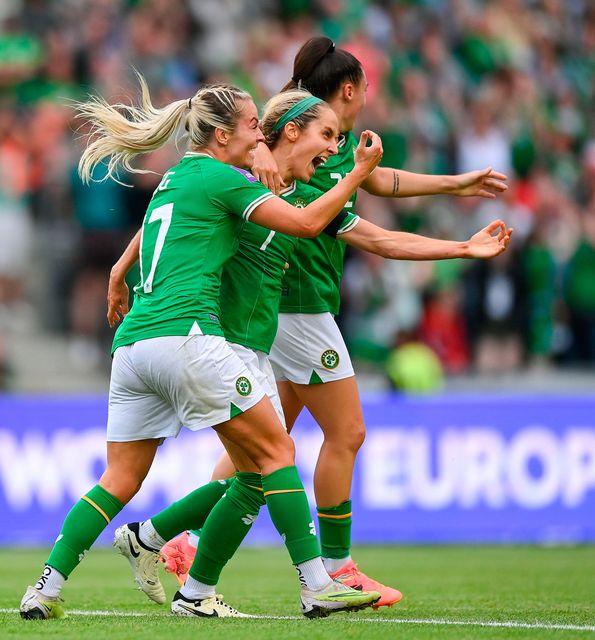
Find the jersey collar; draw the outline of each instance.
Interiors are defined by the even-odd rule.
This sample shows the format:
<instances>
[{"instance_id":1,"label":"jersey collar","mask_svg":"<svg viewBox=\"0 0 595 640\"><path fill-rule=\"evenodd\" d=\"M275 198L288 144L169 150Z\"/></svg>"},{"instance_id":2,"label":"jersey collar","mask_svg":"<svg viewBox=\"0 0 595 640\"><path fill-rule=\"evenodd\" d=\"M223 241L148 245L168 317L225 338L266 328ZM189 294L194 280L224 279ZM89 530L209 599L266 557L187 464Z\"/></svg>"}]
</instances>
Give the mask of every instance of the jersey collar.
<instances>
[{"instance_id":1,"label":"jersey collar","mask_svg":"<svg viewBox=\"0 0 595 640\"><path fill-rule=\"evenodd\" d=\"M280 191L280 196L286 197L295 191L297 187L297 184L295 180L291 183L291 184L284 188Z\"/></svg>"}]
</instances>

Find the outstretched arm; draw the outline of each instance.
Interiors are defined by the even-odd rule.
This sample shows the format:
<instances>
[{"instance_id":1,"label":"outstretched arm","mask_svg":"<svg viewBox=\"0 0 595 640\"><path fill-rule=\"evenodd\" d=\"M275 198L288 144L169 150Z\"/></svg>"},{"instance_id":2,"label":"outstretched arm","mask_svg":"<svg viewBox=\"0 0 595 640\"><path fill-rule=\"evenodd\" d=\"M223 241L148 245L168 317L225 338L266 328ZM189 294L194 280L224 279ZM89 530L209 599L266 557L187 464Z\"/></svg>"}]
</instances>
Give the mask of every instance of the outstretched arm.
<instances>
[{"instance_id":1,"label":"outstretched arm","mask_svg":"<svg viewBox=\"0 0 595 640\"><path fill-rule=\"evenodd\" d=\"M508 247L513 229L508 227L500 220L495 220L468 240L462 242L429 238L424 236L403 232L386 230L365 220L361 219L355 228L337 236L337 238L359 249L391 259L414 260L433 260L457 258L489 258L497 256Z\"/></svg>"},{"instance_id":2,"label":"outstretched arm","mask_svg":"<svg viewBox=\"0 0 595 640\"><path fill-rule=\"evenodd\" d=\"M139 254L141 230L139 230L129 244L122 255L111 269L108 287L107 301L108 305L107 318L110 327L114 327L129 311L129 290L125 280L126 275L132 266L137 262Z\"/></svg>"},{"instance_id":3,"label":"outstretched arm","mask_svg":"<svg viewBox=\"0 0 595 640\"><path fill-rule=\"evenodd\" d=\"M497 194L504 191L508 188L505 183L507 175L495 171L490 167L456 175L434 175L418 174L386 167L377 167L363 183L362 188L373 195L385 197L404 197L440 194L462 196L477 196L487 198L495 198Z\"/></svg>"}]
</instances>

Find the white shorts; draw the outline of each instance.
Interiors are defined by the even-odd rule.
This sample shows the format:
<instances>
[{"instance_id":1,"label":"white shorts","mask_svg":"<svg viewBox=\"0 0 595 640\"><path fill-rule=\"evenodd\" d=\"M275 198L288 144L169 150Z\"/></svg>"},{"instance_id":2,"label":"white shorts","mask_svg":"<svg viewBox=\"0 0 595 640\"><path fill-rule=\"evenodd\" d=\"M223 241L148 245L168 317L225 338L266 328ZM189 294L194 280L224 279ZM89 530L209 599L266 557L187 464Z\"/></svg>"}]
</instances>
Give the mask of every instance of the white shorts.
<instances>
[{"instance_id":1,"label":"white shorts","mask_svg":"<svg viewBox=\"0 0 595 640\"><path fill-rule=\"evenodd\" d=\"M114 354L110 384L107 441L124 442L177 436L182 426L194 431L220 424L257 404L266 394L258 380L232 350L223 337L207 335L194 335L152 338L118 348Z\"/></svg>"},{"instance_id":2,"label":"white shorts","mask_svg":"<svg viewBox=\"0 0 595 640\"><path fill-rule=\"evenodd\" d=\"M278 330L269 357L277 381L289 381L299 384L315 384L329 382L354 376L354 370L344 340L332 315L328 312L317 314L297 314L282 313L278 315L279 321Z\"/></svg>"},{"instance_id":3,"label":"white shorts","mask_svg":"<svg viewBox=\"0 0 595 640\"><path fill-rule=\"evenodd\" d=\"M267 354L261 351L251 349L235 343L228 343L232 349L244 363L252 375L260 384L269 398L284 428L286 428L285 418L277 388L275 376Z\"/></svg>"}]
</instances>

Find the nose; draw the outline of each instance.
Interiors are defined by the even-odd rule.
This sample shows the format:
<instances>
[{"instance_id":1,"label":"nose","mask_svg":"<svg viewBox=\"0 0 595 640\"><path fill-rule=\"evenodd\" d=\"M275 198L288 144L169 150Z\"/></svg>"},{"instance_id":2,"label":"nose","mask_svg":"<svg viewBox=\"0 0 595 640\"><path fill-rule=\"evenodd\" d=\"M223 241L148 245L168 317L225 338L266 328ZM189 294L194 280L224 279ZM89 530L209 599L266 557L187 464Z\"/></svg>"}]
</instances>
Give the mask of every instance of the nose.
<instances>
[{"instance_id":1,"label":"nose","mask_svg":"<svg viewBox=\"0 0 595 640\"><path fill-rule=\"evenodd\" d=\"M257 129L257 142L263 142L265 141L265 137L260 126Z\"/></svg>"},{"instance_id":2,"label":"nose","mask_svg":"<svg viewBox=\"0 0 595 640\"><path fill-rule=\"evenodd\" d=\"M327 151L328 151L330 155L336 155L338 152L338 144L337 140L333 140L329 145Z\"/></svg>"}]
</instances>

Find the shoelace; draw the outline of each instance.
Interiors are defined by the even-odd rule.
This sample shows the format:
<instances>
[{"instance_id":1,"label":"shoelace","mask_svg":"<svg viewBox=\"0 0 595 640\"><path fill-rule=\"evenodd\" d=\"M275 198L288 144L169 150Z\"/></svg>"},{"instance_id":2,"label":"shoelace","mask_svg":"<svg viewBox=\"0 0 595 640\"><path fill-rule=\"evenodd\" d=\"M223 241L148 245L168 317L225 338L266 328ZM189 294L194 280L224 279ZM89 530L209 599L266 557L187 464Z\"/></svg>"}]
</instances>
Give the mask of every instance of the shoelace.
<instances>
[{"instance_id":1,"label":"shoelace","mask_svg":"<svg viewBox=\"0 0 595 640\"><path fill-rule=\"evenodd\" d=\"M217 594L216 596L215 594L215 599L218 604L224 607L229 611L233 613L238 613L238 611L234 609L231 605L228 604L223 601L223 597L221 594Z\"/></svg>"}]
</instances>

